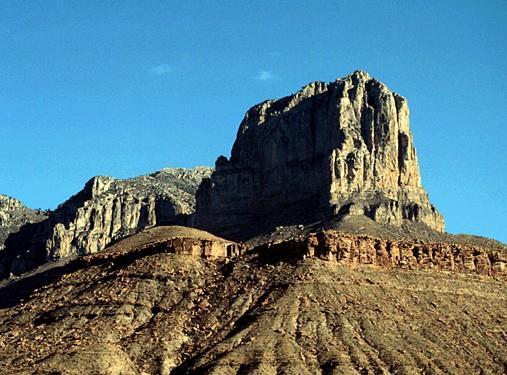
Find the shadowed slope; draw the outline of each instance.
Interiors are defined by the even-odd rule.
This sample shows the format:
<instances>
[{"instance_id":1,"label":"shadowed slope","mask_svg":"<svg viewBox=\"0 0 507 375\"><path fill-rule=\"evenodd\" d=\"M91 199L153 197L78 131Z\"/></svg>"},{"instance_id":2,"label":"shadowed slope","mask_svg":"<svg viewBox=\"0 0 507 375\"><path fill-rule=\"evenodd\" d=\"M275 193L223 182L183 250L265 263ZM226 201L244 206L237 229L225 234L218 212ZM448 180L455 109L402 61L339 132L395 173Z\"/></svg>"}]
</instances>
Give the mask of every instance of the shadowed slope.
<instances>
[{"instance_id":1,"label":"shadowed slope","mask_svg":"<svg viewBox=\"0 0 507 375\"><path fill-rule=\"evenodd\" d=\"M158 373L264 374L419 373L473 373L481 370L487 373L502 373L507 367L507 298L504 279L474 275L395 270L389 271L361 266L353 268L317 259L308 259L293 264L285 263L265 264L254 253L231 261L209 261L204 259L161 252L125 248L79 259L88 262L86 267L69 268L49 283L41 285L22 301L0 310L0 366L2 373L45 371L66 374L98 373L123 374Z\"/></svg>"}]
</instances>

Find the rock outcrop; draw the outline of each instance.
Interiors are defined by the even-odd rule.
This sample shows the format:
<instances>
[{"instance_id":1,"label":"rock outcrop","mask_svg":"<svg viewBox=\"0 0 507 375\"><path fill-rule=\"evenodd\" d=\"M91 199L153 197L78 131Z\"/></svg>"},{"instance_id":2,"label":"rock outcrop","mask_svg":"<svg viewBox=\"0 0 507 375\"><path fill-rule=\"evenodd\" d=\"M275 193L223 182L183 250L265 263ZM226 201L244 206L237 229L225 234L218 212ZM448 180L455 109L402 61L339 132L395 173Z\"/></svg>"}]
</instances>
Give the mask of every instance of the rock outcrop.
<instances>
[{"instance_id":1,"label":"rock outcrop","mask_svg":"<svg viewBox=\"0 0 507 375\"><path fill-rule=\"evenodd\" d=\"M197 195L197 210L193 220L194 225L224 236L235 238L246 238L279 225L301 224L336 216L365 215L379 223L399 226L404 222L423 223L433 230L443 232L444 219L430 202L421 182L417 158L409 125L409 111L406 99L390 91L387 87L364 72L358 72L330 83L317 82L307 85L294 95L275 101L269 100L255 106L248 111L240 126L230 159L222 156L217 159L215 171L209 180L203 180Z\"/></svg>"},{"instance_id":2,"label":"rock outcrop","mask_svg":"<svg viewBox=\"0 0 507 375\"><path fill-rule=\"evenodd\" d=\"M0 194L0 251L4 250L4 243L8 236L10 234L18 231L21 226L25 224L39 222L43 220L47 217L47 212L40 210L34 210L27 207L17 199L4 195Z\"/></svg>"},{"instance_id":3,"label":"rock outcrop","mask_svg":"<svg viewBox=\"0 0 507 375\"><path fill-rule=\"evenodd\" d=\"M235 243L215 236L207 232L188 227L178 226L160 226L144 230L132 236L126 238L104 249L101 259L112 258L116 258L120 256L130 254L130 255L141 254L144 256L148 253L165 253L181 255L186 255L198 258L211 259L232 259L241 255L247 249L246 245Z\"/></svg>"},{"instance_id":4,"label":"rock outcrop","mask_svg":"<svg viewBox=\"0 0 507 375\"><path fill-rule=\"evenodd\" d=\"M413 240L389 240L364 236L358 236L327 230L300 236L286 240L266 242L253 250L266 260L275 261L287 261L292 262L302 260L308 257L315 257L351 266L366 265L384 268L419 269L438 271L458 272L497 276L507 276L507 247L499 245L495 248L459 243L451 243L445 242L435 243Z\"/></svg>"},{"instance_id":5,"label":"rock outcrop","mask_svg":"<svg viewBox=\"0 0 507 375\"><path fill-rule=\"evenodd\" d=\"M83 190L63 203L42 222L22 227L20 233L12 236L6 242L6 253L0 260L0 276L5 277L10 273L19 274L45 262L65 257L95 253L103 249L110 243L149 227L172 224L185 224L187 216L194 211L196 190L201 180L211 174L211 169L206 167L199 167L191 169L165 169L149 175L125 180L120 180L108 177L95 177L87 182Z\"/></svg>"}]
</instances>

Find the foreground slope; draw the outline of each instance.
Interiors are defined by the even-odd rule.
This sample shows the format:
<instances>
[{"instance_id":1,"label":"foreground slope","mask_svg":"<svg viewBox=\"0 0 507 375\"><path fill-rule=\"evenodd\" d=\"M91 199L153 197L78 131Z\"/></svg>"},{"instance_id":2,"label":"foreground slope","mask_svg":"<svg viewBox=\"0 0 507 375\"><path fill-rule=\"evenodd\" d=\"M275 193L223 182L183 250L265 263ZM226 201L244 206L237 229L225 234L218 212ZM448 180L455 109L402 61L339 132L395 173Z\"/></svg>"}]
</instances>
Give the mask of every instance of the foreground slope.
<instances>
[{"instance_id":1,"label":"foreground slope","mask_svg":"<svg viewBox=\"0 0 507 375\"><path fill-rule=\"evenodd\" d=\"M282 262L271 252L253 250L233 259L174 254L171 248L150 245L149 236L139 234L98 254L90 255L22 278L0 288L0 371L5 374L24 373L76 374L89 373L126 374L176 374L199 373L222 374L349 374L385 373L408 374L474 373L501 374L507 370L507 294L505 290L505 276L485 276L474 273L438 272L378 268L373 266L350 266L314 258L300 260L287 258ZM199 246L209 240L230 243L200 231L168 228L158 231L154 243L176 236Z\"/></svg>"}]
</instances>

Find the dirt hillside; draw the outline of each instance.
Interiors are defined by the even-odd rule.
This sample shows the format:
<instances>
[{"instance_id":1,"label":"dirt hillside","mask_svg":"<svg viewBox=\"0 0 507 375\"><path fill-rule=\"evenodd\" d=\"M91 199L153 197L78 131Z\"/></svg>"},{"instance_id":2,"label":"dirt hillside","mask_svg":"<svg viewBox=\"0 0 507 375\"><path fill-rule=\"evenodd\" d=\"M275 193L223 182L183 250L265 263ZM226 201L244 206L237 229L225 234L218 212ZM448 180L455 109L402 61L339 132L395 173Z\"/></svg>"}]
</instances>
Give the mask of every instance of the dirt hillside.
<instances>
[{"instance_id":1,"label":"dirt hillside","mask_svg":"<svg viewBox=\"0 0 507 375\"><path fill-rule=\"evenodd\" d=\"M376 268L365 266L353 267L313 258L292 262L277 262L251 252L232 260L210 260L160 251L133 251L109 252L86 256L12 282L0 289L0 374L326 374L504 374L507 370L507 295L505 278L473 274ZM128 240L143 242L142 234ZM208 236L193 231L195 236Z\"/></svg>"}]
</instances>

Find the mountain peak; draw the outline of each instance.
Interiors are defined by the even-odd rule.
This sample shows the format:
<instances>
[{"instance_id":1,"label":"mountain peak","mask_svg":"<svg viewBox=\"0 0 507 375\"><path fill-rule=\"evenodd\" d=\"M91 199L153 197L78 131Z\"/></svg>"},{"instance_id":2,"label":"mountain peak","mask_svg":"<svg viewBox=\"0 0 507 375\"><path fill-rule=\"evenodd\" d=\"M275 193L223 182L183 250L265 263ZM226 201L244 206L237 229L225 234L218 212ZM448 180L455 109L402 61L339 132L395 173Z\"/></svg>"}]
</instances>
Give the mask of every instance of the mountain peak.
<instances>
[{"instance_id":1,"label":"mountain peak","mask_svg":"<svg viewBox=\"0 0 507 375\"><path fill-rule=\"evenodd\" d=\"M419 168L409 122L409 108L406 100L363 71L357 71L332 83L316 82L310 83L294 94L277 100L269 100L251 108L241 123L230 159L221 158L209 183L203 184L198 193L195 224L218 234L243 237L281 225L308 223L338 216L363 215L380 224L400 226L404 223L421 223L436 231L443 231L444 222L442 217L430 203L421 183ZM259 222L267 227L262 229Z\"/></svg>"},{"instance_id":2,"label":"mountain peak","mask_svg":"<svg viewBox=\"0 0 507 375\"><path fill-rule=\"evenodd\" d=\"M364 70L356 70L349 76L365 80L369 80L372 79L372 78L368 72Z\"/></svg>"}]
</instances>

